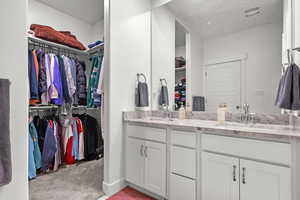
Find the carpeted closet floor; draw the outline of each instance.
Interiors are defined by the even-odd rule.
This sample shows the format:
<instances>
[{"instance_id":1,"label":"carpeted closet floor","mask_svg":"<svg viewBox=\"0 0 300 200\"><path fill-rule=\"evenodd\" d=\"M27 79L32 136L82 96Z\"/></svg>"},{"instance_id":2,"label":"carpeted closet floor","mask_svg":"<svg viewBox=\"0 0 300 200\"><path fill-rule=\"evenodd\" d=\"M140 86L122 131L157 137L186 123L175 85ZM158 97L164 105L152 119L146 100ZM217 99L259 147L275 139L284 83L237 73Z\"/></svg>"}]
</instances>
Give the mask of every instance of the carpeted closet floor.
<instances>
[{"instance_id":1,"label":"carpeted closet floor","mask_svg":"<svg viewBox=\"0 0 300 200\"><path fill-rule=\"evenodd\" d=\"M103 160L101 159L96 161L84 162L78 165L74 165L59 169L57 172L46 175L40 176L34 180L29 182L30 200L96 200L103 196L102 187L103 175L104 171Z\"/></svg>"}]
</instances>

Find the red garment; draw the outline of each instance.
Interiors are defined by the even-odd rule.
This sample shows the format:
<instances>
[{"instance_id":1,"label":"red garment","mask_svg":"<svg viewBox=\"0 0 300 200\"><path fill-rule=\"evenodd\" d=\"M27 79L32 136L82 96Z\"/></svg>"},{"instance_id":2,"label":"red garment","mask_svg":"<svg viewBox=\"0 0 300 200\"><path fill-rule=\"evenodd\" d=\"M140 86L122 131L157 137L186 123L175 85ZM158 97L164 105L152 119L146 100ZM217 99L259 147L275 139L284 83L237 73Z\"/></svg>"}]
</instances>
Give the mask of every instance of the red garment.
<instances>
[{"instance_id":1,"label":"red garment","mask_svg":"<svg viewBox=\"0 0 300 200\"><path fill-rule=\"evenodd\" d=\"M71 136L68 140L67 145L65 157L66 164L69 164L70 165L75 163L75 159L72 152L73 144L73 136Z\"/></svg>"},{"instance_id":2,"label":"red garment","mask_svg":"<svg viewBox=\"0 0 300 200\"><path fill-rule=\"evenodd\" d=\"M76 37L69 32L67 31L57 31L51 27L42 25L34 24L33 23L30 27L31 30L35 32L35 37L41 38L46 40L62 44L78 49L82 50L86 50L86 49L82 43L78 41Z\"/></svg>"}]
</instances>

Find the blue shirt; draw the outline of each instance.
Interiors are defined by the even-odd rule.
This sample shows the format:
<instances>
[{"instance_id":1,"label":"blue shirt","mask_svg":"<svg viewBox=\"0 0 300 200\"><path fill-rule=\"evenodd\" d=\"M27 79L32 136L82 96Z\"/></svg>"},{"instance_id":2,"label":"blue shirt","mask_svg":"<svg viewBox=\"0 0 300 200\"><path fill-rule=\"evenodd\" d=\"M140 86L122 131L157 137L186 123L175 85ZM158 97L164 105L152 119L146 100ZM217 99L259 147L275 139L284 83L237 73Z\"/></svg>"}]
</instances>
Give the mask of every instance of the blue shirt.
<instances>
[{"instance_id":1,"label":"blue shirt","mask_svg":"<svg viewBox=\"0 0 300 200\"><path fill-rule=\"evenodd\" d=\"M28 178L31 179L35 178L36 176L36 168L34 158L34 153L33 155L34 149L34 145L32 137L30 135L28 136L29 142L29 149L28 154L29 152L28 156L29 160L28 161Z\"/></svg>"}]
</instances>

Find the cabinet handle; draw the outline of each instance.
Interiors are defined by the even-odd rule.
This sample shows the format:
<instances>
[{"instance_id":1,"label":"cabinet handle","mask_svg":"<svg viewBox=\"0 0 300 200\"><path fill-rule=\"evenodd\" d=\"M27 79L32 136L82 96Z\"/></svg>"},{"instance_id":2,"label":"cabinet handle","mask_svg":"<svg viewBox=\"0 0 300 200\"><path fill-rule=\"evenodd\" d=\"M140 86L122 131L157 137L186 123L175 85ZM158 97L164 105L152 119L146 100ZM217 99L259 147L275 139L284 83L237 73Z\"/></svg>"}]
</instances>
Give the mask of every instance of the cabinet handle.
<instances>
[{"instance_id":1,"label":"cabinet handle","mask_svg":"<svg viewBox=\"0 0 300 200\"><path fill-rule=\"evenodd\" d=\"M246 167L242 168L242 183L245 184L246 184L246 168L244 168Z\"/></svg>"},{"instance_id":2,"label":"cabinet handle","mask_svg":"<svg viewBox=\"0 0 300 200\"><path fill-rule=\"evenodd\" d=\"M143 152L144 148L144 145L141 145L140 149L140 153L143 158L144 156L144 152L143 154L144 150Z\"/></svg>"},{"instance_id":3,"label":"cabinet handle","mask_svg":"<svg viewBox=\"0 0 300 200\"><path fill-rule=\"evenodd\" d=\"M236 170L237 166L235 165L233 165L233 181L236 182L237 181L236 176Z\"/></svg>"},{"instance_id":4,"label":"cabinet handle","mask_svg":"<svg viewBox=\"0 0 300 200\"><path fill-rule=\"evenodd\" d=\"M147 154L148 147L146 146L145 145L144 152L145 157L148 157L148 152Z\"/></svg>"}]
</instances>

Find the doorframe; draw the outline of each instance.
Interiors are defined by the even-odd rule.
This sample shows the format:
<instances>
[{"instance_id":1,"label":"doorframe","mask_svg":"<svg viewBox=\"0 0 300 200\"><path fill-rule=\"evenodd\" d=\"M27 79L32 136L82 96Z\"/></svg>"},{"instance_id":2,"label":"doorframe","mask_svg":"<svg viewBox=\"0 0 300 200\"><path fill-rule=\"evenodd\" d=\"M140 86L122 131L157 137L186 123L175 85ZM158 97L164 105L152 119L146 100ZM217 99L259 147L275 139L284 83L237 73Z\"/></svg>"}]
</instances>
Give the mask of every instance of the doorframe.
<instances>
[{"instance_id":1,"label":"doorframe","mask_svg":"<svg viewBox=\"0 0 300 200\"><path fill-rule=\"evenodd\" d=\"M184 109L189 109L189 106L191 111L192 109L192 95L191 93L192 89L191 85L192 81L192 67L191 44L191 31L190 29L183 20L177 17L175 17L175 24L176 22L179 23L185 30L185 45L186 67L185 71L186 77L186 108ZM173 97L173 101L175 102L175 97ZM176 44L175 46L175 52L176 50ZM176 34L175 37L174 39L176 39ZM175 74L174 75L175 77Z\"/></svg>"},{"instance_id":2,"label":"doorframe","mask_svg":"<svg viewBox=\"0 0 300 200\"><path fill-rule=\"evenodd\" d=\"M240 68L240 72L241 80L240 85L241 83L240 92L240 98L241 106L246 103L248 98L247 95L247 64L248 54L247 53L240 55L231 57L221 58L210 60L206 62L205 63L203 66L203 71L202 75L203 79L203 93L205 98L207 95L206 88L206 76L205 78L206 69L211 66L216 65L234 62L239 62L241 63ZM206 103L206 98L205 99L205 105Z\"/></svg>"}]
</instances>

